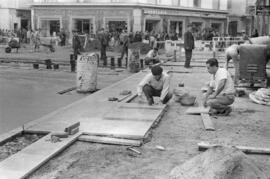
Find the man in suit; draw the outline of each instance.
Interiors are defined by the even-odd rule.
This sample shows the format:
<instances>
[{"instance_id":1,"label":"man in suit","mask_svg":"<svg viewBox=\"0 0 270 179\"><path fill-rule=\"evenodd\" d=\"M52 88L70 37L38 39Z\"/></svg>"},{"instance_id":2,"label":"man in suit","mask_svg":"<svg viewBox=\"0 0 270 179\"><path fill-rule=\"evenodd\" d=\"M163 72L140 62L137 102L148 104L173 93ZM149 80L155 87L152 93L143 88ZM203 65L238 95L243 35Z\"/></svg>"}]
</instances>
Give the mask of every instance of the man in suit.
<instances>
[{"instance_id":1,"label":"man in suit","mask_svg":"<svg viewBox=\"0 0 270 179\"><path fill-rule=\"evenodd\" d=\"M190 63L192 56L192 51L194 48L194 38L191 32L192 28L192 25L190 24L189 23L187 32L185 32L184 37L184 41L185 55L186 59L185 64L185 68L190 68Z\"/></svg>"}]
</instances>

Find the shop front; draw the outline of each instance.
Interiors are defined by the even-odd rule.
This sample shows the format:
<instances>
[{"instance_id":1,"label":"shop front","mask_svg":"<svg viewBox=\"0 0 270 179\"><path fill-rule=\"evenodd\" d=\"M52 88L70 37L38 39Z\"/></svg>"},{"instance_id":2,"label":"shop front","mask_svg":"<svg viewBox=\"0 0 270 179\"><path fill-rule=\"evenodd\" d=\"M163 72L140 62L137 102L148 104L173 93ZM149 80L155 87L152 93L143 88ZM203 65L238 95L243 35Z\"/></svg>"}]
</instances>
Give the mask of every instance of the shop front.
<instances>
[{"instance_id":1,"label":"shop front","mask_svg":"<svg viewBox=\"0 0 270 179\"><path fill-rule=\"evenodd\" d=\"M40 17L38 21L38 28L41 29L41 36L47 37L54 36L58 33L60 32L61 26L61 17Z\"/></svg>"}]
</instances>

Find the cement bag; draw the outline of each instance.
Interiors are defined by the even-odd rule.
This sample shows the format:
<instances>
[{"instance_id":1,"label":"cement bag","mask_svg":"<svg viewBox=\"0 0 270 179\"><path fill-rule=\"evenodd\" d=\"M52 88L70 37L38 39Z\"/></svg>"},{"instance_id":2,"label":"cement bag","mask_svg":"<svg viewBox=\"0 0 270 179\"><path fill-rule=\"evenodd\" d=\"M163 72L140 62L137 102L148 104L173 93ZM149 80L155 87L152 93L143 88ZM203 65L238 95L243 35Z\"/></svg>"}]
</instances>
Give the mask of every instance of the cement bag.
<instances>
[{"instance_id":1,"label":"cement bag","mask_svg":"<svg viewBox=\"0 0 270 179\"><path fill-rule=\"evenodd\" d=\"M234 59L237 59L238 55L238 45L234 44L230 46L225 50L226 57L230 57Z\"/></svg>"},{"instance_id":2,"label":"cement bag","mask_svg":"<svg viewBox=\"0 0 270 179\"><path fill-rule=\"evenodd\" d=\"M128 49L128 68L129 72L134 73L136 73L140 71L140 50L136 49Z\"/></svg>"},{"instance_id":3,"label":"cement bag","mask_svg":"<svg viewBox=\"0 0 270 179\"><path fill-rule=\"evenodd\" d=\"M94 53L90 53L92 54L78 55L77 62L77 92L92 92L96 91L97 87L97 78L98 60L98 55Z\"/></svg>"}]
</instances>

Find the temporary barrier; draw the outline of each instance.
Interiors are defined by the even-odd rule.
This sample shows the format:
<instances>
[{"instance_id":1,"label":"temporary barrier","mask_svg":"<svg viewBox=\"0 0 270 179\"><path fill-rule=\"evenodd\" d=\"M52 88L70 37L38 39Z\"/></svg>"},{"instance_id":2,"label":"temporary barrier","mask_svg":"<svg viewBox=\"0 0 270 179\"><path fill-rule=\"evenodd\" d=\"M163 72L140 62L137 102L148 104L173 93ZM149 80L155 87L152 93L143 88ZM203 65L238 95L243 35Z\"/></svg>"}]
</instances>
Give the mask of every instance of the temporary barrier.
<instances>
[{"instance_id":1,"label":"temporary barrier","mask_svg":"<svg viewBox=\"0 0 270 179\"><path fill-rule=\"evenodd\" d=\"M184 46L184 42L182 41L178 41L166 40L165 43L165 48L166 56L173 56L175 49L178 52L182 52L183 46Z\"/></svg>"},{"instance_id":2,"label":"temporary barrier","mask_svg":"<svg viewBox=\"0 0 270 179\"><path fill-rule=\"evenodd\" d=\"M97 78L98 60L98 55L94 53L90 53L92 54L80 55L78 55L77 62L77 91L80 92L91 92L96 91L97 87Z\"/></svg>"}]
</instances>

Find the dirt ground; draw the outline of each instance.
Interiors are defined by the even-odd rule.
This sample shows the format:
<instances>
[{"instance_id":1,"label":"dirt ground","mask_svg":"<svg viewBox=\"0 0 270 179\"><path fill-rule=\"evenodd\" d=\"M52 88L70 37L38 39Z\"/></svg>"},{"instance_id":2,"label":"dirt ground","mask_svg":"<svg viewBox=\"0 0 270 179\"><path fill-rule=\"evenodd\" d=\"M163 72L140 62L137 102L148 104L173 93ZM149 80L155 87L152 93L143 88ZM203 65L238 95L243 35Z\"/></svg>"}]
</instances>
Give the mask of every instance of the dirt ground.
<instances>
[{"instance_id":1,"label":"dirt ground","mask_svg":"<svg viewBox=\"0 0 270 179\"><path fill-rule=\"evenodd\" d=\"M127 147L114 145L107 145L83 142L76 142L59 155L47 163L29 177L31 179L49 178L66 179L72 178L76 179L105 178L109 179L113 178L134 179L168 178L170 172L174 167L183 163L199 153L197 143L201 141L232 145L240 145L256 147L266 147L270 148L270 122L269 118L270 112L269 107L255 104L250 101L247 96L236 99L233 105L233 110L230 116L212 118L217 131L205 131L200 116L192 115L185 115L186 108L172 100L170 101L168 110L161 120L158 126L151 130L151 135L142 146L137 148L141 153L140 155L128 150ZM209 75L204 68L192 68L189 73L182 74L180 73L173 73L172 82L174 87L180 82L184 82L185 88L194 94L199 95L199 90L209 78ZM248 155L254 162L258 166L270 177L270 156L264 155ZM165 151L157 150L157 145L165 147ZM183 70L183 68L179 67L174 70Z\"/></svg>"}]
</instances>

